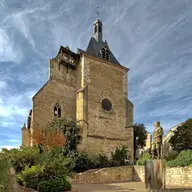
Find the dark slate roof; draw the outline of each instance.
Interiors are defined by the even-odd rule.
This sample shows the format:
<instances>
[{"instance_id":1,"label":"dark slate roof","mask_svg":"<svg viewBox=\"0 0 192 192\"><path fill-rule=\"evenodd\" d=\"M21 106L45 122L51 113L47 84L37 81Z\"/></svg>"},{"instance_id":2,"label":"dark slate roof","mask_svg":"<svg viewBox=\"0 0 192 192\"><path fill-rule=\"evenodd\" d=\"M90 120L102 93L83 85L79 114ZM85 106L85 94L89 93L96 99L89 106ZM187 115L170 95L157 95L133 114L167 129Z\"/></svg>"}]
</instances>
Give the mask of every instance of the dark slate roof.
<instances>
[{"instance_id":1,"label":"dark slate roof","mask_svg":"<svg viewBox=\"0 0 192 192\"><path fill-rule=\"evenodd\" d=\"M120 64L113 54L109 48L108 43L107 45L107 41L100 43L97 42L94 37L93 38L92 36L90 40L87 48L86 51L79 49L78 48L78 53L82 54L85 53L99 58L103 58L101 56L100 50L106 45L107 46L109 51L110 51L110 62L117 64L119 64L120 66Z\"/></svg>"}]
</instances>

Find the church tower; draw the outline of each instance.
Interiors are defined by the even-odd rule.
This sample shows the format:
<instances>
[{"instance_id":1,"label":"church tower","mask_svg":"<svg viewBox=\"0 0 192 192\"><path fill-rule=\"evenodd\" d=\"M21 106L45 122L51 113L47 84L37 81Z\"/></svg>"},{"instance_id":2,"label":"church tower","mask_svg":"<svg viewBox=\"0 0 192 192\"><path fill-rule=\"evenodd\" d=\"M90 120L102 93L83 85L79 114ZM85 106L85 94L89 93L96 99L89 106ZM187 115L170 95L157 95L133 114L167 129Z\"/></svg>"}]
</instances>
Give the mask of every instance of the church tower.
<instances>
[{"instance_id":1,"label":"church tower","mask_svg":"<svg viewBox=\"0 0 192 192\"><path fill-rule=\"evenodd\" d=\"M49 60L49 79L41 89L37 92L33 98L33 108L30 114L30 121L28 126L24 129L23 134L27 135L31 135L30 140L31 145L33 145L33 132L39 127L43 127L51 120L56 117L70 118L75 119L81 128L82 140L79 146L79 150L84 150L100 154L110 155L117 147L126 146L129 148L131 160L133 157L133 105L128 99L128 73L129 69L121 65L110 49L107 41L103 41L103 24L98 18L93 25L93 33L86 50L78 49L77 53L72 52L69 48L61 46L59 52L56 57ZM23 139L23 144L27 146L29 142ZM31 134L26 134L27 130Z\"/></svg>"},{"instance_id":2,"label":"church tower","mask_svg":"<svg viewBox=\"0 0 192 192\"><path fill-rule=\"evenodd\" d=\"M77 95L76 119L81 124L83 132L83 138L82 147L90 151L94 149L94 153L109 153L115 149L116 147L126 145L130 150L130 155L133 159L133 104L128 99L128 73L129 69L121 65L110 49L107 41L103 41L103 25L101 21L97 19L93 25L93 34L85 51L78 49L78 54L80 54L80 61L76 71L81 71L81 83L78 88Z\"/></svg>"},{"instance_id":3,"label":"church tower","mask_svg":"<svg viewBox=\"0 0 192 192\"><path fill-rule=\"evenodd\" d=\"M94 22L93 29L93 34L94 32L93 36L98 43L102 44L102 22L98 19Z\"/></svg>"}]
</instances>

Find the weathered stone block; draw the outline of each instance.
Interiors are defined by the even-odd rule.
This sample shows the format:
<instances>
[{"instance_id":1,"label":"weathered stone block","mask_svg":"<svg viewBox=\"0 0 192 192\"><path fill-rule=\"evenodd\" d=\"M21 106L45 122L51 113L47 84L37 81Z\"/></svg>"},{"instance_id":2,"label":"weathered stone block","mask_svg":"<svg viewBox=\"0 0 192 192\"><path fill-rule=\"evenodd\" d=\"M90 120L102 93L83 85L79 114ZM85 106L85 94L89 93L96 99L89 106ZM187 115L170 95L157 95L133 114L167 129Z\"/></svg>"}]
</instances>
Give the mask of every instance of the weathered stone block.
<instances>
[{"instance_id":1,"label":"weathered stone block","mask_svg":"<svg viewBox=\"0 0 192 192\"><path fill-rule=\"evenodd\" d=\"M166 165L166 161L162 159L158 160L150 160L146 161L145 168L145 183L146 189L150 189L154 190L165 189L165 183Z\"/></svg>"}]
</instances>

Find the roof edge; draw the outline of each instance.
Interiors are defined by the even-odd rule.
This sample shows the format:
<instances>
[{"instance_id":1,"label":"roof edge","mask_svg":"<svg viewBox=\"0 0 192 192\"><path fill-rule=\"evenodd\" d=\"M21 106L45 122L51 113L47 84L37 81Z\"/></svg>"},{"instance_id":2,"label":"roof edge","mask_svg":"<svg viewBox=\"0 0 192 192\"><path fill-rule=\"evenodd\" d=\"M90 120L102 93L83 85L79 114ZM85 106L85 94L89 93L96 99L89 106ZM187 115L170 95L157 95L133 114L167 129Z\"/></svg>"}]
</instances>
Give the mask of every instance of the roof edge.
<instances>
[{"instance_id":1,"label":"roof edge","mask_svg":"<svg viewBox=\"0 0 192 192\"><path fill-rule=\"evenodd\" d=\"M32 100L38 95L41 90L43 90L48 83L51 79L49 78L45 84L40 88L32 98Z\"/></svg>"},{"instance_id":2,"label":"roof edge","mask_svg":"<svg viewBox=\"0 0 192 192\"><path fill-rule=\"evenodd\" d=\"M86 53L82 53L82 56L85 56L89 58L94 59L98 61L101 61L107 64L109 64L113 66L115 66L124 70L128 72L130 69L121 65L117 64L107 60L101 59L103 58L98 58L94 56L92 56Z\"/></svg>"}]
</instances>

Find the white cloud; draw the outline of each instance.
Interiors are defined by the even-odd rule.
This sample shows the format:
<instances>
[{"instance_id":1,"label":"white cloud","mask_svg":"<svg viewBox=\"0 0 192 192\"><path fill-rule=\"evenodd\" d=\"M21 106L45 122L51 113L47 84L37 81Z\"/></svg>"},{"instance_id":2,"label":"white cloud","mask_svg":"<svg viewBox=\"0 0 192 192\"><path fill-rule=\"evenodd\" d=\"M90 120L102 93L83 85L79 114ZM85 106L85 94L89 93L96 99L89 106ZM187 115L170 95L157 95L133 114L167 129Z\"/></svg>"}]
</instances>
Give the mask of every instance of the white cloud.
<instances>
[{"instance_id":1,"label":"white cloud","mask_svg":"<svg viewBox=\"0 0 192 192\"><path fill-rule=\"evenodd\" d=\"M0 117L11 117L13 121L14 120L16 116L25 117L27 117L28 113L29 113L30 105L32 97L35 93L37 91L31 91L27 92L22 95L17 95L19 94L9 96L8 98L4 98L2 99L3 103L1 101L0 106ZM2 124L7 125L12 125L13 122L7 121L3 122L2 123ZM28 105L25 104L28 103ZM24 102L26 103L23 103Z\"/></svg>"},{"instance_id":2,"label":"white cloud","mask_svg":"<svg viewBox=\"0 0 192 192\"><path fill-rule=\"evenodd\" d=\"M19 143L20 141L21 140L13 139L9 139L6 141L13 143Z\"/></svg>"},{"instance_id":3,"label":"white cloud","mask_svg":"<svg viewBox=\"0 0 192 192\"><path fill-rule=\"evenodd\" d=\"M32 27L32 23L36 25L36 20L33 19L39 19L39 13L43 11L47 11L50 7L51 6L51 2L47 2L49 3L44 3L40 6L33 4L30 5L31 8L25 8L21 10L12 12L8 13L6 17L2 20L2 25L5 27L10 28L8 27L13 27L19 31L21 32L21 33L31 45L33 49L37 49L36 48L35 42L36 43L32 34L33 31L38 29L39 28L41 28L41 26L35 26L38 28L36 28ZM37 24L38 25L38 22Z\"/></svg>"},{"instance_id":4,"label":"white cloud","mask_svg":"<svg viewBox=\"0 0 192 192\"><path fill-rule=\"evenodd\" d=\"M23 66L23 71L25 71L25 73L20 73L18 77L17 78L19 81L25 84L29 84L30 83L34 84L38 84L38 87L39 86L45 83L45 82L48 78L48 63L46 60L42 63L46 63L47 65L43 64L39 62L32 62L29 64L31 65ZM37 89L36 91L38 91Z\"/></svg>"},{"instance_id":5,"label":"white cloud","mask_svg":"<svg viewBox=\"0 0 192 192\"><path fill-rule=\"evenodd\" d=\"M6 87L7 86L5 82L1 81L0 82L0 90Z\"/></svg>"},{"instance_id":6,"label":"white cloud","mask_svg":"<svg viewBox=\"0 0 192 192\"><path fill-rule=\"evenodd\" d=\"M16 122L10 121L12 120L6 121L2 121L1 119L0 126L5 127L14 127L15 123ZM0 117L1 117L1 116L0 115Z\"/></svg>"},{"instance_id":7,"label":"white cloud","mask_svg":"<svg viewBox=\"0 0 192 192\"><path fill-rule=\"evenodd\" d=\"M1 0L0 3L0 9L2 7L3 9L4 5L5 0Z\"/></svg>"},{"instance_id":8,"label":"white cloud","mask_svg":"<svg viewBox=\"0 0 192 192\"><path fill-rule=\"evenodd\" d=\"M20 51L19 50L15 50L13 46L13 42L8 35L4 29L0 27L0 62L3 61L1 62L13 61L17 61L21 59L22 55Z\"/></svg>"}]
</instances>

